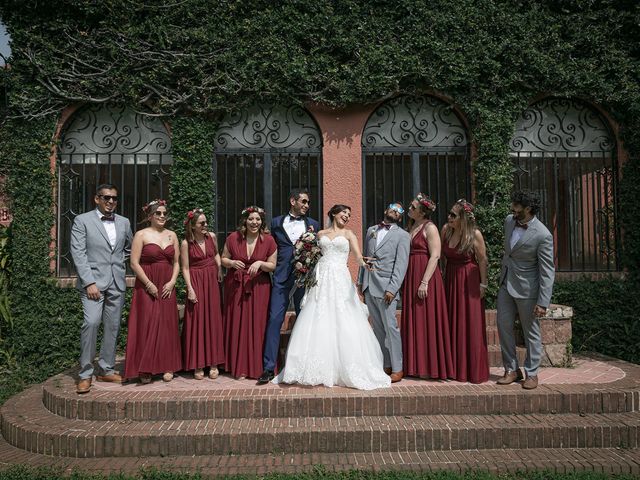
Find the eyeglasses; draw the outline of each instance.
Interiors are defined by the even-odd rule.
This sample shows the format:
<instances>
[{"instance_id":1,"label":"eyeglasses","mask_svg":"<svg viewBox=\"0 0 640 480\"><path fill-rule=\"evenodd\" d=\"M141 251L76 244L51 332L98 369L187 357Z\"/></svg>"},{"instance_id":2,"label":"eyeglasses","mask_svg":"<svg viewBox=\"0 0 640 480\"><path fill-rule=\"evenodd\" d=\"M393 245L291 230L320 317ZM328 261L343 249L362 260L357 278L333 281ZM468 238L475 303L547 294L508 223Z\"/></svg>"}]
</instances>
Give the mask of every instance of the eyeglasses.
<instances>
[{"instance_id":1,"label":"eyeglasses","mask_svg":"<svg viewBox=\"0 0 640 480\"><path fill-rule=\"evenodd\" d=\"M388 209L393 210L400 214L404 214L404 209L400 206L396 204L389 204Z\"/></svg>"},{"instance_id":2,"label":"eyeglasses","mask_svg":"<svg viewBox=\"0 0 640 480\"><path fill-rule=\"evenodd\" d=\"M114 201L112 202L117 202L118 200L118 196L106 195L98 195L98 197L103 199L105 202Z\"/></svg>"},{"instance_id":3,"label":"eyeglasses","mask_svg":"<svg viewBox=\"0 0 640 480\"><path fill-rule=\"evenodd\" d=\"M154 216L159 217L166 217L168 213L160 211L155 211L153 214Z\"/></svg>"},{"instance_id":4,"label":"eyeglasses","mask_svg":"<svg viewBox=\"0 0 640 480\"><path fill-rule=\"evenodd\" d=\"M453 218L457 218L458 216L457 214L451 211L451 212L448 213L448 217Z\"/></svg>"}]
</instances>

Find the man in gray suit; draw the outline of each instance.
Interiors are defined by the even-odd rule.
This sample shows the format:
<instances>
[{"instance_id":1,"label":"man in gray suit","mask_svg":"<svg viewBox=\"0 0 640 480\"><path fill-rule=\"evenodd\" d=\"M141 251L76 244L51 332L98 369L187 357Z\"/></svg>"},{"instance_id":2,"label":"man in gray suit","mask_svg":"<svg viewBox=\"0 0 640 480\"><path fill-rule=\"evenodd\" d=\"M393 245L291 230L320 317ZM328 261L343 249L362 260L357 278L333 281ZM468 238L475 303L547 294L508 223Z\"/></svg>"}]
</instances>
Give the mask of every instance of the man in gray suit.
<instances>
[{"instance_id":1,"label":"man in gray suit","mask_svg":"<svg viewBox=\"0 0 640 480\"><path fill-rule=\"evenodd\" d=\"M517 361L514 331L514 322L518 314L522 326L526 347L525 371L526 379L522 386L526 389L535 389L538 384L538 374L542 353L542 342L539 318L544 316L550 303L555 273L554 265L553 238L550 232L536 216L540 206L540 200L537 194L530 192L515 192L512 196L512 215L507 216L505 223L505 240L497 304L497 322L505 374L496 382L502 386L524 379Z\"/></svg>"},{"instance_id":2,"label":"man in gray suit","mask_svg":"<svg viewBox=\"0 0 640 480\"><path fill-rule=\"evenodd\" d=\"M96 377L98 381L121 382L121 376L114 370L117 340L126 290L125 275L125 260L130 254L132 235L129 219L115 214L118 197L116 186L109 184L101 184L97 189L94 199L97 209L80 215L75 218L71 234L71 252L78 275L77 287L80 291L83 306L84 318L81 330L81 347L79 380L76 392L80 394L89 392L91 386L98 331L101 323L103 324L103 335L99 359L100 374Z\"/></svg>"},{"instance_id":3,"label":"man in gray suit","mask_svg":"<svg viewBox=\"0 0 640 480\"><path fill-rule=\"evenodd\" d=\"M410 243L410 234L397 225L404 211L401 203L396 202L389 205L384 214L384 220L379 224L368 228L364 243L364 257L371 268L360 268L358 282L359 289L364 295L366 304L373 319L373 329L383 353L385 372L391 376L392 383L400 381L403 375L402 343L396 317L396 308L398 300L398 294L408 266Z\"/></svg>"}]
</instances>

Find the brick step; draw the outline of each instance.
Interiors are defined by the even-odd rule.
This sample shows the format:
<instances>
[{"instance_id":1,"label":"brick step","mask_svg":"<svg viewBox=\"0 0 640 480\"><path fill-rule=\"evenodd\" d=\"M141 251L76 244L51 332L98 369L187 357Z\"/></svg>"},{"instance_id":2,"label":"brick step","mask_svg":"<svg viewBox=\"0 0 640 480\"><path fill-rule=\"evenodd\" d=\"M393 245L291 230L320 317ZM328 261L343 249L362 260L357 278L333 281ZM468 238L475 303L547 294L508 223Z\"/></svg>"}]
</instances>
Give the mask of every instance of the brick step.
<instances>
[{"instance_id":1,"label":"brick step","mask_svg":"<svg viewBox=\"0 0 640 480\"><path fill-rule=\"evenodd\" d=\"M118 457L172 455L210 455L328 452L346 453L393 451L400 452L442 450L548 448L637 448L640 435L640 413L581 414L469 415L409 415L354 417L316 417L241 419L179 420L137 422L128 420L114 421L71 420L53 414L46 410L33 388L10 399L2 408L2 436L13 446L35 453L58 456L81 457Z\"/></svg>"},{"instance_id":2,"label":"brick step","mask_svg":"<svg viewBox=\"0 0 640 480\"><path fill-rule=\"evenodd\" d=\"M500 345L494 345L488 344L488 358L490 367L502 367L503 365L501 350ZM526 348L522 346L517 346L516 351L518 359L518 362L521 367L524 363L526 356Z\"/></svg>"},{"instance_id":3,"label":"brick step","mask_svg":"<svg viewBox=\"0 0 640 480\"><path fill-rule=\"evenodd\" d=\"M56 457L28 452L11 446L0 435L0 465L6 466L27 464L33 467L46 467L63 471L140 476L142 469L154 468L164 472L200 474L204 477L243 474L263 476L270 473L295 474L318 472L324 470L328 472L356 470L365 471L453 471L458 473L483 471L499 474L540 471L560 473L591 471L607 474L640 474L640 449L533 449L457 450L420 452L328 453L223 455L83 458Z\"/></svg>"},{"instance_id":4,"label":"brick step","mask_svg":"<svg viewBox=\"0 0 640 480\"><path fill-rule=\"evenodd\" d=\"M519 384L499 387L492 382L481 385L472 385L455 382L427 382L404 386L408 381L395 384L391 388L370 392L346 389L280 387L258 387L237 389L152 391L99 391L95 389L89 394L77 395L73 378L67 374L60 374L46 381L40 391L38 386L29 390L28 396L40 400L49 411L63 417L84 420L186 420L236 418L333 417L361 417L365 416L458 414L493 415L537 413L618 413L640 410L640 393L634 383L587 385L542 384L536 390L524 391Z\"/></svg>"}]
</instances>

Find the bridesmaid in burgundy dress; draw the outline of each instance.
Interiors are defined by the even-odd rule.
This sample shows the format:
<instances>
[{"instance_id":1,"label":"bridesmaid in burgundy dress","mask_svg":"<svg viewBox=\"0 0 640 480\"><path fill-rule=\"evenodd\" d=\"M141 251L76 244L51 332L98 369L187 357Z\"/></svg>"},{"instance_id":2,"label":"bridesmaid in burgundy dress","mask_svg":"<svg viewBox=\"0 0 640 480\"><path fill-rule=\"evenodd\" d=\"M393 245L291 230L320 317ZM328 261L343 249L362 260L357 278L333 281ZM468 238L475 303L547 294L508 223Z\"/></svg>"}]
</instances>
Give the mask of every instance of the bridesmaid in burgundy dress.
<instances>
[{"instance_id":1,"label":"bridesmaid in burgundy dress","mask_svg":"<svg viewBox=\"0 0 640 480\"><path fill-rule=\"evenodd\" d=\"M271 283L269 273L275 269L277 250L275 241L266 229L264 209L251 205L242 211L238 230L227 237L222 256L222 264L227 270L224 286L224 329L226 360L226 369L235 377L241 379L248 377L257 379L262 373L263 340L267 322Z\"/></svg>"},{"instance_id":2,"label":"bridesmaid in burgundy dress","mask_svg":"<svg viewBox=\"0 0 640 480\"><path fill-rule=\"evenodd\" d=\"M487 272L488 266L485 243L482 234L476 226L472 205L462 198L454 204L448 215L448 224L443 228L442 235L443 254L446 260L445 288L447 296L451 330L453 356L456 373L456 381L478 383L486 382L489 377L489 371L484 302L484 297L487 286Z\"/></svg>"},{"instance_id":3,"label":"bridesmaid in burgundy dress","mask_svg":"<svg viewBox=\"0 0 640 480\"><path fill-rule=\"evenodd\" d=\"M224 364L223 331L220 289L218 283L222 281L221 260L217 247L216 235L207 230L207 219L202 209L197 208L188 212L185 222L185 239L181 244L182 273L187 287L187 296L182 333L183 365L184 370L194 370L194 378L201 381L204 377L204 368L209 367L209 378L214 379L218 377L218 365Z\"/></svg>"},{"instance_id":4,"label":"bridesmaid in burgundy dress","mask_svg":"<svg viewBox=\"0 0 640 480\"><path fill-rule=\"evenodd\" d=\"M401 336L402 340L404 371L406 375L427 378L445 379L455 377L455 373L452 353L446 300L441 273L438 264L441 247L438 229L430 219L432 213L436 207L435 202L420 192L410 204L408 228L411 238L409 263L402 290Z\"/></svg>"},{"instance_id":5,"label":"bridesmaid in burgundy dress","mask_svg":"<svg viewBox=\"0 0 640 480\"><path fill-rule=\"evenodd\" d=\"M163 373L163 379L166 383L172 380L174 372L180 370L182 364L178 322L178 313L174 286L179 272L179 256L177 235L173 232L165 228L167 217L167 209L165 200L155 200L142 207L150 226L136 232L133 240L130 263L136 275L136 281L129 315L126 353L125 378L140 378L141 383L150 383L153 374Z\"/></svg>"}]
</instances>

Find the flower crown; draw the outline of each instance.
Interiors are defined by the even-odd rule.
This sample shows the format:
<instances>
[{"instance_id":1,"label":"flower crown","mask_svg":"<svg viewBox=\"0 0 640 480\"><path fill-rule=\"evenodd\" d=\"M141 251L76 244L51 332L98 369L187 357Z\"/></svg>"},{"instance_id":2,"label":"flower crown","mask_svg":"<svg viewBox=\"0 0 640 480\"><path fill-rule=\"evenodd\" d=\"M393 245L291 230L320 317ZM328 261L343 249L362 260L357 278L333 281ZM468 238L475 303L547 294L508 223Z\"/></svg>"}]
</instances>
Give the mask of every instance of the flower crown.
<instances>
[{"instance_id":1,"label":"flower crown","mask_svg":"<svg viewBox=\"0 0 640 480\"><path fill-rule=\"evenodd\" d=\"M422 205L433 212L434 211L436 210L436 204L429 197L422 193L418 193L416 196L416 200Z\"/></svg>"},{"instance_id":2,"label":"flower crown","mask_svg":"<svg viewBox=\"0 0 640 480\"><path fill-rule=\"evenodd\" d=\"M195 208L187 212L184 222L185 227L193 218L200 215L204 213L203 209L201 208Z\"/></svg>"},{"instance_id":3,"label":"flower crown","mask_svg":"<svg viewBox=\"0 0 640 480\"><path fill-rule=\"evenodd\" d=\"M166 208L167 203L165 200L161 199L154 199L143 206L142 209L145 213L148 213L149 209L154 206L156 205L161 206L165 206Z\"/></svg>"},{"instance_id":4,"label":"flower crown","mask_svg":"<svg viewBox=\"0 0 640 480\"><path fill-rule=\"evenodd\" d=\"M249 206L242 210L241 215L243 216L247 216L252 213L257 213L261 215L265 213L264 209L257 206Z\"/></svg>"},{"instance_id":5,"label":"flower crown","mask_svg":"<svg viewBox=\"0 0 640 480\"><path fill-rule=\"evenodd\" d=\"M473 214L474 206L470 203L465 200L467 199L460 199L456 201L456 204L460 205L463 209L469 218L474 218L474 212Z\"/></svg>"}]
</instances>

